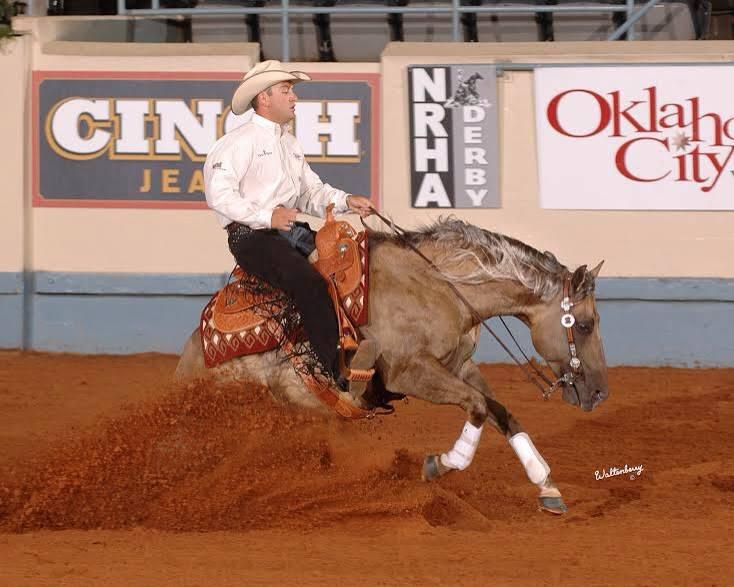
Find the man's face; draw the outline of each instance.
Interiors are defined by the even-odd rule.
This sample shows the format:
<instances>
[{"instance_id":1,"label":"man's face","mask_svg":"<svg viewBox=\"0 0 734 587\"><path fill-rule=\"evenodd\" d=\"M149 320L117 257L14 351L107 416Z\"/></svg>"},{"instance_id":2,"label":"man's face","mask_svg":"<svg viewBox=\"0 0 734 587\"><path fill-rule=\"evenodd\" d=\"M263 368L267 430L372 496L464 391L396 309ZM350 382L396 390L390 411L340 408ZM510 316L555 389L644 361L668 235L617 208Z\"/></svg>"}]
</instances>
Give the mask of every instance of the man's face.
<instances>
[{"instance_id":1,"label":"man's face","mask_svg":"<svg viewBox=\"0 0 734 587\"><path fill-rule=\"evenodd\" d=\"M264 92L261 98L262 109L258 108L258 111L262 110L263 115L276 123L283 124L292 120L295 116L295 105L298 98L293 89L293 82L285 81L270 87L271 93Z\"/></svg>"}]
</instances>

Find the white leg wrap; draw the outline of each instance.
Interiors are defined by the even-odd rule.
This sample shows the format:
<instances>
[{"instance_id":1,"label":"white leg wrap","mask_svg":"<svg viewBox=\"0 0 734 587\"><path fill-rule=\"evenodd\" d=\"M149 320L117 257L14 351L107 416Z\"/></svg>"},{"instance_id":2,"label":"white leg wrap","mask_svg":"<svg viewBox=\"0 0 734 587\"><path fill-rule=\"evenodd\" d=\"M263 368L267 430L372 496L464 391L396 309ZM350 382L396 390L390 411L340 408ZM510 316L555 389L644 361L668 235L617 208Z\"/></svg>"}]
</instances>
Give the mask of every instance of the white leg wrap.
<instances>
[{"instance_id":1,"label":"white leg wrap","mask_svg":"<svg viewBox=\"0 0 734 587\"><path fill-rule=\"evenodd\" d=\"M453 469L464 470L470 465L472 461L479 443L482 431L482 427L475 427L471 423L466 422L459 438L452 449L447 453L442 454L440 457L441 463L445 466Z\"/></svg>"},{"instance_id":2,"label":"white leg wrap","mask_svg":"<svg viewBox=\"0 0 734 587\"><path fill-rule=\"evenodd\" d=\"M522 432L516 434L509 439L509 442L525 469L528 477L531 482L537 485L542 484L547 478L550 472L549 466L537 450L529 436L526 433Z\"/></svg>"}]
</instances>

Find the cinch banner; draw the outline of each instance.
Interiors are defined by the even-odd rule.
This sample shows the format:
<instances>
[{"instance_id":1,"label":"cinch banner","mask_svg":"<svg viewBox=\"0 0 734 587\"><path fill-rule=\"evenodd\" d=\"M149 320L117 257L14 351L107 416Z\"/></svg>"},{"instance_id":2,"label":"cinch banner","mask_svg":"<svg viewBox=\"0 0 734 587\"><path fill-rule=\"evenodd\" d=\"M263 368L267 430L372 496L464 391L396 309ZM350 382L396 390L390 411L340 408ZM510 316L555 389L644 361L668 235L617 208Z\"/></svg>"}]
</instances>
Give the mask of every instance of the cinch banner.
<instances>
[{"instance_id":1,"label":"cinch banner","mask_svg":"<svg viewBox=\"0 0 734 587\"><path fill-rule=\"evenodd\" d=\"M493 65L455 65L410 66L408 70L411 160L411 205L415 208L495 208L500 206L499 185L496 71Z\"/></svg>"},{"instance_id":2,"label":"cinch banner","mask_svg":"<svg viewBox=\"0 0 734 587\"><path fill-rule=\"evenodd\" d=\"M230 112L230 100L243 74L234 73L60 72L33 72L33 201L36 206L205 208L202 165L210 148L221 135L249 120L251 112L237 117ZM366 73L312 74L315 81L299 84L294 131L313 169L324 181L347 191L368 195L379 205L378 151L379 139L379 75Z\"/></svg>"},{"instance_id":3,"label":"cinch banner","mask_svg":"<svg viewBox=\"0 0 734 587\"><path fill-rule=\"evenodd\" d=\"M536 114L540 201L543 208L576 209L722 210L734 210L734 104L726 89L734 85L734 66L645 66L639 67L540 68L535 70Z\"/></svg>"}]
</instances>

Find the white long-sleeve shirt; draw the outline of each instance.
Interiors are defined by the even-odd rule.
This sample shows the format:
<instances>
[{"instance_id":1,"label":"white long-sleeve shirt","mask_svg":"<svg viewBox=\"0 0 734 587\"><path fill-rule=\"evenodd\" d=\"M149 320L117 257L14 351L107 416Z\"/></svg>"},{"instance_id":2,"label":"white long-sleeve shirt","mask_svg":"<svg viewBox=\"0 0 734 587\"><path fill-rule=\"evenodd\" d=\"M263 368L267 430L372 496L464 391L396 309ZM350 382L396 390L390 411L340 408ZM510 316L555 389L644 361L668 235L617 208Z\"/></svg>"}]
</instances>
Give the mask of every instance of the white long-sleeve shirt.
<instances>
[{"instance_id":1,"label":"white long-sleeve shirt","mask_svg":"<svg viewBox=\"0 0 734 587\"><path fill-rule=\"evenodd\" d=\"M254 113L252 120L222 136L211 149L204 165L205 196L209 207L216 211L219 223L224 227L234 221L244 224L254 229L271 228L272 211L279 206L294 208L315 216L324 217L327 205L335 203L334 213L347 211L347 193L322 182L306 161L303 150L286 125L280 125Z\"/></svg>"}]
</instances>

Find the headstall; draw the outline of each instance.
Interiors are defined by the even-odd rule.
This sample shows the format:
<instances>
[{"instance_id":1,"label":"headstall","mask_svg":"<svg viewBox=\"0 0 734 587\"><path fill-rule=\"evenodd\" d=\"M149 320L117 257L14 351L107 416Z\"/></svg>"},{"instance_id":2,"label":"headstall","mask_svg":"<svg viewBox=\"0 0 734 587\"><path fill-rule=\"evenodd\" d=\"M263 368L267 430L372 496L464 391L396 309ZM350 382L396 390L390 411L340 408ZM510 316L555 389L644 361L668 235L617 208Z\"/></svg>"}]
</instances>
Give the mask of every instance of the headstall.
<instances>
[{"instance_id":1,"label":"headstall","mask_svg":"<svg viewBox=\"0 0 734 587\"><path fill-rule=\"evenodd\" d=\"M565 329L570 355L569 365L571 370L563 374L544 394L544 399L548 399L552 393L559 385L565 384L571 386L578 396L578 392L574 385L576 379L582 375L581 362L578 356L574 337L573 328L576 321L575 317L571 312L574 304L570 297L571 285L571 274L567 274L564 280L563 295L560 305L563 313L560 320L561 324Z\"/></svg>"}]
</instances>

